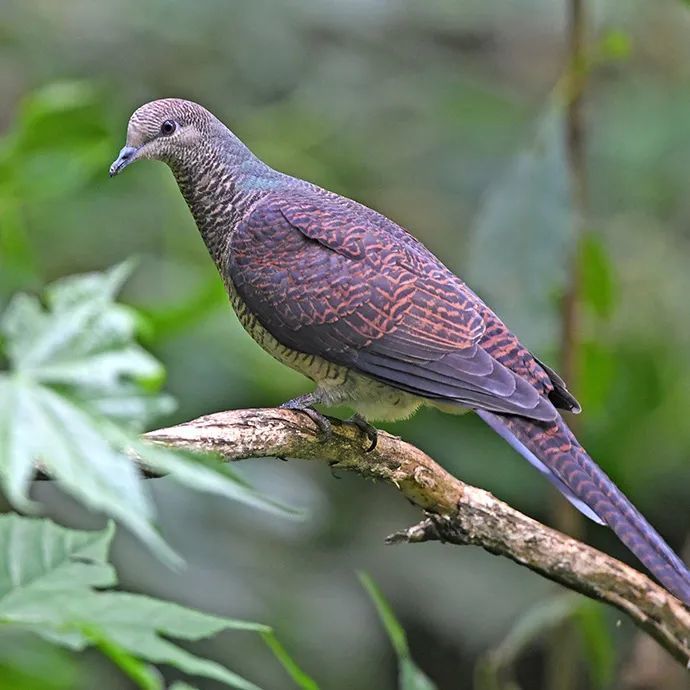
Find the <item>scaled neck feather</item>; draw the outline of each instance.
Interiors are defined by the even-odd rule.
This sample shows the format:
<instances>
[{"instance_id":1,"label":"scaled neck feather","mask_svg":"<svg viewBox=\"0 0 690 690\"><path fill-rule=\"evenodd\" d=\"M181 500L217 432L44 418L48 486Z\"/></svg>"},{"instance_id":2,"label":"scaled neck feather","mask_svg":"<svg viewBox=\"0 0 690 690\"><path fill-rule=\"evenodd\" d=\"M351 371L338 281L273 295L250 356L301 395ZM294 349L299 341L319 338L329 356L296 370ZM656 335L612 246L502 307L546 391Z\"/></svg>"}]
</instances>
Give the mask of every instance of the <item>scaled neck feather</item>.
<instances>
[{"instance_id":1,"label":"scaled neck feather","mask_svg":"<svg viewBox=\"0 0 690 690\"><path fill-rule=\"evenodd\" d=\"M221 130L189 152L184 160L174 162L170 166L210 254L217 266L221 266L227 254L227 249L231 233L253 203L277 186L282 176L261 161L233 134L223 126Z\"/></svg>"}]
</instances>

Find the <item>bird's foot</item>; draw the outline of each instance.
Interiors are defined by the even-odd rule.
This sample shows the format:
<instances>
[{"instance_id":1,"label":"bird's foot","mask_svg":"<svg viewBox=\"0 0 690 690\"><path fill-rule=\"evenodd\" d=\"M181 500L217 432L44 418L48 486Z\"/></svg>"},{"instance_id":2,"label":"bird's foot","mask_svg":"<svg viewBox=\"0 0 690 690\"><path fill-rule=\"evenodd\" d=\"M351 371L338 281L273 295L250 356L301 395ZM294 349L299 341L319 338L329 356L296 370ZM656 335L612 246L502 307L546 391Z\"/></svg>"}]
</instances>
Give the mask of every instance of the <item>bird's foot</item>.
<instances>
[{"instance_id":1,"label":"bird's foot","mask_svg":"<svg viewBox=\"0 0 690 690\"><path fill-rule=\"evenodd\" d=\"M281 404L280 408L298 411L303 413L311 419L318 428L322 440L328 440L332 434L332 426L330 420L325 416L310 406L311 400L308 395L299 397Z\"/></svg>"},{"instance_id":2,"label":"bird's foot","mask_svg":"<svg viewBox=\"0 0 690 690\"><path fill-rule=\"evenodd\" d=\"M302 412L310 418L316 425L322 438L321 440L326 440L332 436L332 424L328 418L316 410L310 407L294 407L296 408L291 408Z\"/></svg>"},{"instance_id":3,"label":"bird's foot","mask_svg":"<svg viewBox=\"0 0 690 690\"><path fill-rule=\"evenodd\" d=\"M357 427L363 434L369 442L369 447L364 451L367 453L371 452L376 448L378 441L378 431L374 426L367 422L365 418L356 412L353 416L346 420L346 422L350 423Z\"/></svg>"}]
</instances>

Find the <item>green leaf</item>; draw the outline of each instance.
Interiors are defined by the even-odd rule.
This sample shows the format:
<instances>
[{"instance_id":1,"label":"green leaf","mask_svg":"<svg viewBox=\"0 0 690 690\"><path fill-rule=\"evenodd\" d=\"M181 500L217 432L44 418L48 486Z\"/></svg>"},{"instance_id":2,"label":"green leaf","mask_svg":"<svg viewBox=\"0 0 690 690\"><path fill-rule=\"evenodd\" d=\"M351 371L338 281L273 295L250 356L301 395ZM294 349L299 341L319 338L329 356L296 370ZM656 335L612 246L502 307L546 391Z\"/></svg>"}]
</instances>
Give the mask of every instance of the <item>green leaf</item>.
<instances>
[{"instance_id":1,"label":"green leaf","mask_svg":"<svg viewBox=\"0 0 690 690\"><path fill-rule=\"evenodd\" d=\"M397 620L391 608L374 582L366 573L359 572L358 576L362 585L369 595L383 624L398 657L399 667L399 690L435 690L436 686L413 661L411 657L405 631Z\"/></svg>"},{"instance_id":2,"label":"green leaf","mask_svg":"<svg viewBox=\"0 0 690 690\"><path fill-rule=\"evenodd\" d=\"M130 260L104 273L95 273L61 279L46 289L46 310L35 297L20 293L11 301L0 321L0 329L7 339L6 349L12 370L25 379L44 385L66 387L73 398L90 405L107 416L140 430L157 415L172 411L173 405L171 398L156 393L163 379L163 367L135 342L136 319L131 311L114 302L115 296L132 270L133 264Z\"/></svg>"},{"instance_id":3,"label":"green leaf","mask_svg":"<svg viewBox=\"0 0 690 690\"><path fill-rule=\"evenodd\" d=\"M145 459L147 466L169 477L181 485L200 491L220 495L243 504L285 517L300 519L304 517L304 513L272 499L255 490L237 473L226 463L212 456L193 455L180 451L175 451L136 439L131 439L129 446L136 454Z\"/></svg>"},{"instance_id":4,"label":"green leaf","mask_svg":"<svg viewBox=\"0 0 690 690\"><path fill-rule=\"evenodd\" d=\"M605 414L610 404L610 398L611 392L618 382L619 364L617 354L605 340L597 341L598 340L581 342L580 346L582 365L582 374L578 386L578 397L582 405L590 414L597 413Z\"/></svg>"},{"instance_id":5,"label":"green leaf","mask_svg":"<svg viewBox=\"0 0 690 690\"><path fill-rule=\"evenodd\" d=\"M584 599L575 614L575 620L583 641L586 654L589 662L588 667L593 677L594 684L599 688L605 688L610 687L614 674L616 662L616 652L614 642L607 626L604 614L604 608L600 603Z\"/></svg>"},{"instance_id":6,"label":"green leaf","mask_svg":"<svg viewBox=\"0 0 690 690\"><path fill-rule=\"evenodd\" d=\"M490 653L494 664L497 668L506 667L515 662L521 653L537 638L572 616L580 602L577 596L567 594L552 597L542 601L528 609L517 621L500 644Z\"/></svg>"},{"instance_id":7,"label":"green leaf","mask_svg":"<svg viewBox=\"0 0 690 690\"><path fill-rule=\"evenodd\" d=\"M533 643L567 620L574 620L578 625L578 630L583 640L589 661L588 667L591 671L597 688L608 687L613 676L615 661L615 651L602 614L603 608L598 604L573 594L565 594L549 598L529 608L518 620L498 646L479 660L475 674L487 688L502 688L501 679L510 670Z\"/></svg>"},{"instance_id":8,"label":"green leaf","mask_svg":"<svg viewBox=\"0 0 690 690\"><path fill-rule=\"evenodd\" d=\"M58 592L78 592L87 587L106 587L114 585L117 580L114 569L106 560L115 529L111 522L104 530L95 532L70 530L59 526L47 520L36 520L10 514L0 516L0 614L4 619L21 616L27 601L35 601L38 596L48 598Z\"/></svg>"},{"instance_id":9,"label":"green leaf","mask_svg":"<svg viewBox=\"0 0 690 690\"><path fill-rule=\"evenodd\" d=\"M564 111L561 103L552 103L539 123L535 137L515 159L504 175L489 191L475 219L469 249L469 258L465 270L467 281L497 313L503 314L513 331L530 335L528 346L535 349L546 349L557 332L559 321L555 297L563 293L568 273L567 269L574 247L574 219L565 146Z\"/></svg>"},{"instance_id":10,"label":"green leaf","mask_svg":"<svg viewBox=\"0 0 690 690\"><path fill-rule=\"evenodd\" d=\"M36 508L28 499L28 489L37 463L67 491L89 507L109 514L128 527L169 563L181 562L157 533L154 506L130 456L133 451L149 464L188 487L217 494L287 516L291 512L247 486L233 471L142 443L137 435L153 417L173 409L172 400L159 392L164 376L163 367L135 341L137 318L133 311L116 303L114 297L133 268L128 261L108 271L61 279L46 289L45 306L35 297L21 294L14 297L0 320L0 331L11 370L0 373L0 484L12 504L27 511Z\"/></svg>"},{"instance_id":11,"label":"green leaf","mask_svg":"<svg viewBox=\"0 0 690 690\"><path fill-rule=\"evenodd\" d=\"M83 187L95 174L99 173L113 146L108 125L108 100L89 83L76 81L64 81L53 83L32 92L22 105L13 130L8 134L0 155L0 181L5 181L4 189L0 185L0 194L13 195L20 199L30 199L34 203L65 196Z\"/></svg>"},{"instance_id":12,"label":"green leaf","mask_svg":"<svg viewBox=\"0 0 690 690\"><path fill-rule=\"evenodd\" d=\"M581 297L600 317L607 317L611 315L617 297L616 292L613 265L608 256L600 235L590 232L583 237L580 247L581 289Z\"/></svg>"},{"instance_id":13,"label":"green leaf","mask_svg":"<svg viewBox=\"0 0 690 690\"><path fill-rule=\"evenodd\" d=\"M12 128L0 138L0 256L3 264L0 273L0 289L10 290L19 285L37 287L41 284L39 264L30 245L28 216L45 202L62 201L71 194L80 191L97 176L102 178L104 165L115 146L111 138L111 102L104 89L99 90L84 81L60 81L32 91L22 102Z\"/></svg>"},{"instance_id":14,"label":"green leaf","mask_svg":"<svg viewBox=\"0 0 690 690\"><path fill-rule=\"evenodd\" d=\"M376 585L368 574L360 572L358 576L362 585L367 592L375 606L378 614L383 624L398 657L406 658L410 656L406 635L404 630L397 620L394 613Z\"/></svg>"},{"instance_id":15,"label":"green leaf","mask_svg":"<svg viewBox=\"0 0 690 690\"><path fill-rule=\"evenodd\" d=\"M538 602L521 615L498 646L484 654L477 662L475 669L476 685L478 689L496 690L506 687L517 688L517 684L508 686L503 681L505 675L510 676L510 671L523 653L538 639L573 616L579 609L585 599L572 594L554 596Z\"/></svg>"},{"instance_id":16,"label":"green leaf","mask_svg":"<svg viewBox=\"0 0 690 690\"><path fill-rule=\"evenodd\" d=\"M8 626L3 626L0 630L0 688L16 690L71 690L88 686L82 674L82 668L76 662L74 655L67 650L55 646L27 631Z\"/></svg>"},{"instance_id":17,"label":"green leaf","mask_svg":"<svg viewBox=\"0 0 690 690\"><path fill-rule=\"evenodd\" d=\"M423 672L414 662L411 658L399 658L399 684L400 690L436 690L436 685Z\"/></svg>"},{"instance_id":18,"label":"green leaf","mask_svg":"<svg viewBox=\"0 0 690 690\"><path fill-rule=\"evenodd\" d=\"M91 626L83 626L81 631L85 637L126 674L136 685L144 690L160 690L162 686L160 673L153 667L141 661L128 652L122 647L106 637L95 628Z\"/></svg>"},{"instance_id":19,"label":"green leaf","mask_svg":"<svg viewBox=\"0 0 690 690\"><path fill-rule=\"evenodd\" d=\"M271 630L263 625L206 614L171 603L136 594L101 589L117 584L115 572L106 560L114 531L112 524L102 531L86 532L62 528L49 521L0 515L0 625L11 625L33 632L50 641L76 650L95 645L103 651L143 688L158 688L157 676L141 662L170 664L190 674L211 678L243 690L258 690L256 686L215 662L198 657L182 649L169 639L200 640L223 630L237 630L267 633Z\"/></svg>"},{"instance_id":20,"label":"green leaf","mask_svg":"<svg viewBox=\"0 0 690 690\"><path fill-rule=\"evenodd\" d=\"M318 690L319 687L315 681L305 673L291 657L272 631L261 634L263 639L297 686L303 690Z\"/></svg>"},{"instance_id":21,"label":"green leaf","mask_svg":"<svg viewBox=\"0 0 690 690\"><path fill-rule=\"evenodd\" d=\"M30 286L40 284L39 277L39 269L34 250L28 238L27 226L18 201L12 198L2 198L2 188L0 184L0 258L0 294L11 290L11 286L18 285Z\"/></svg>"},{"instance_id":22,"label":"green leaf","mask_svg":"<svg viewBox=\"0 0 690 690\"><path fill-rule=\"evenodd\" d=\"M45 620L48 624L73 626L82 633L85 641L106 640L137 657L156 664L170 664L190 674L214 679L234 687L249 690L256 690L256 686L215 662L200 658L180 648L166 638L171 637L187 640L199 640L228 629L258 632L266 632L270 628L259 624L219 617L199 612L171 603L150 598L145 596L118 592L103 592L75 598L58 598L53 609L46 612Z\"/></svg>"}]
</instances>

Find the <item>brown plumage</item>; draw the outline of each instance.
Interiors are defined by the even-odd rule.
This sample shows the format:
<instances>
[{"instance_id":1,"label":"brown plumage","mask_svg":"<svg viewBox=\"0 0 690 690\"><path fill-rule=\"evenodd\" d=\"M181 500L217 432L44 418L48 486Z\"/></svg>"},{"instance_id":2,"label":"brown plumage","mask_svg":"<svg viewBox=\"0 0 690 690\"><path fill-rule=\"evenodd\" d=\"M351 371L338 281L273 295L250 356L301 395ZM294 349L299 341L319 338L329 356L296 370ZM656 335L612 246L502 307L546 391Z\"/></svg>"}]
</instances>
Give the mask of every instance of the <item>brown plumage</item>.
<instances>
[{"instance_id":1,"label":"brown plumage","mask_svg":"<svg viewBox=\"0 0 690 690\"><path fill-rule=\"evenodd\" d=\"M156 158L169 164L223 279L240 320L256 341L276 358L317 382L315 391L286 403L325 423L310 406L345 403L370 419L394 419L408 416L422 403L457 413L470 408L552 481L566 497L593 519L608 524L651 571L675 594L690 605L690 574L686 566L579 445L557 410L579 411L579 405L554 371L539 362L480 298L408 232L375 211L312 184L274 171L255 157L222 123L200 106L171 98L144 105L130 119L126 146L111 168L111 176L138 158Z\"/></svg>"}]
</instances>

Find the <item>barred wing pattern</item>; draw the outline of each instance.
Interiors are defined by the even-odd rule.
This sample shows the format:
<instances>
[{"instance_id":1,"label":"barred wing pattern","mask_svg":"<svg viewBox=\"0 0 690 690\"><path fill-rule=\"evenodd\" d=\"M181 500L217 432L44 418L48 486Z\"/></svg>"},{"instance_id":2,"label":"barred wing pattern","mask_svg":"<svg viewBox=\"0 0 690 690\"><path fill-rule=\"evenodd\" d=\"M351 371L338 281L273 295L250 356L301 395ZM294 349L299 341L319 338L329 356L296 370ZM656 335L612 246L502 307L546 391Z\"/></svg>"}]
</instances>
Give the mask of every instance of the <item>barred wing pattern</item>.
<instances>
[{"instance_id":1,"label":"barred wing pattern","mask_svg":"<svg viewBox=\"0 0 690 690\"><path fill-rule=\"evenodd\" d=\"M579 411L579 406L556 373L539 363L485 304L420 243L392 221L351 201L326 192L268 195L237 225L231 238L228 271L237 292L260 323L284 346L345 366L391 386L433 401L441 401L474 408L481 418L542 472L585 513L608 524L626 545L668 589L690 606L690 572L653 528L581 447L555 408Z\"/></svg>"},{"instance_id":2,"label":"barred wing pattern","mask_svg":"<svg viewBox=\"0 0 690 690\"><path fill-rule=\"evenodd\" d=\"M486 307L461 282L418 242L391 221L351 202L360 215L353 214L353 206L336 204L324 209L324 199L279 197L264 199L235 230L231 242L229 273L237 292L260 322L281 344L304 353L317 355L360 372L392 386L427 399L448 401L472 408L477 407L544 420L554 420L558 414L546 396L554 388L548 376L514 337L506 339L507 328L499 329L485 318ZM492 357L490 343L500 344L500 358ZM534 385L520 374L535 371Z\"/></svg>"}]
</instances>

